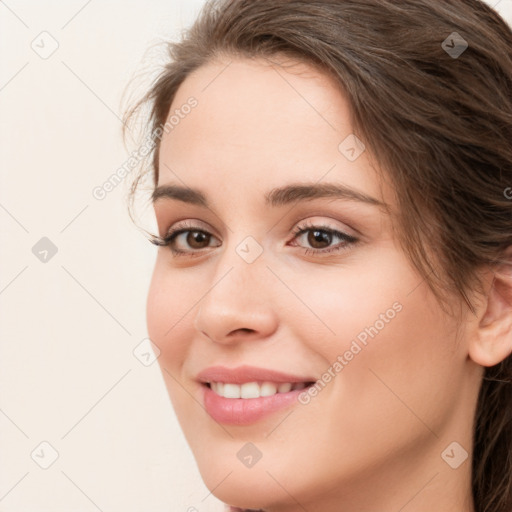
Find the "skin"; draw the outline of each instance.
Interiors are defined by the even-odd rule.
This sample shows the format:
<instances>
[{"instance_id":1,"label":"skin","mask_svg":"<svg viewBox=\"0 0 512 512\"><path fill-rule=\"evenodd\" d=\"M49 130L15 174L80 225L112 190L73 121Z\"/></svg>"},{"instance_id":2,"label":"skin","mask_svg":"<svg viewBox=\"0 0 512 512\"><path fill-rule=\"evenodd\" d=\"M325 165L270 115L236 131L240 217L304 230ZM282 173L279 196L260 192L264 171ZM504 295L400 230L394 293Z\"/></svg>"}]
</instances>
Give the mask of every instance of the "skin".
<instances>
[{"instance_id":1,"label":"skin","mask_svg":"<svg viewBox=\"0 0 512 512\"><path fill-rule=\"evenodd\" d=\"M174 409L207 487L222 501L238 507L261 508L269 512L321 511L442 512L474 512L470 485L472 421L484 366L498 363L512 351L510 309L503 288L500 294L492 292L493 273L481 274L489 294L478 298L476 316L461 307L462 322L442 311L433 294L403 252L393 229L396 200L391 186L379 179L369 148L352 163L337 148L352 131L348 102L330 79L305 63L284 68L261 59L249 60L224 57L197 69L179 88L170 110L178 108L194 95L199 104L161 140L158 185L178 184L201 189L210 201L210 209L167 198L154 204L160 237L183 220L212 236L198 245L187 244L186 234L179 237L178 248L195 254L174 256L168 247L159 247L147 301L148 333L161 352L158 360ZM365 327L372 325L396 302L403 308L307 405L295 404L249 426L218 425L202 408L202 390L195 377L200 370L218 364L230 367L247 364L320 379ZM274 208L265 207L264 194L272 189L299 181L343 184L385 202L389 209L347 199L317 198ZM324 250L344 243L337 237L318 245L309 233L294 238L293 229L305 223L343 231L359 239L338 252L305 254L304 249ZM235 248L249 235L264 249L261 255L250 265L240 257ZM263 456L251 469L243 466L236 454L247 441L256 445ZM454 463L468 456L455 470L440 456L453 441L461 445L452 452Z\"/></svg>"}]
</instances>

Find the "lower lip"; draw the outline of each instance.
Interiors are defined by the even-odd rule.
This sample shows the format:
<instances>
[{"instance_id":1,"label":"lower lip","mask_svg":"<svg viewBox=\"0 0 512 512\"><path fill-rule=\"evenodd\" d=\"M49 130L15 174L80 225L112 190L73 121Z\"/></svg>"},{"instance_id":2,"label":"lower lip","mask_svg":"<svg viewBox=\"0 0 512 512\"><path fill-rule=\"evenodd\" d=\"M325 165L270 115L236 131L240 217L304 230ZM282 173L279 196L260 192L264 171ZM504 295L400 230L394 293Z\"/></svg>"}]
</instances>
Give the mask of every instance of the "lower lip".
<instances>
[{"instance_id":1,"label":"lower lip","mask_svg":"<svg viewBox=\"0 0 512 512\"><path fill-rule=\"evenodd\" d=\"M204 392L204 401L205 409L212 418L219 423L234 425L248 425L256 422L268 416L277 411L285 408L294 403L298 403L298 397L306 388L291 391L284 393L277 393L271 396L248 399L231 399L223 397L217 394L209 387L203 384Z\"/></svg>"}]
</instances>

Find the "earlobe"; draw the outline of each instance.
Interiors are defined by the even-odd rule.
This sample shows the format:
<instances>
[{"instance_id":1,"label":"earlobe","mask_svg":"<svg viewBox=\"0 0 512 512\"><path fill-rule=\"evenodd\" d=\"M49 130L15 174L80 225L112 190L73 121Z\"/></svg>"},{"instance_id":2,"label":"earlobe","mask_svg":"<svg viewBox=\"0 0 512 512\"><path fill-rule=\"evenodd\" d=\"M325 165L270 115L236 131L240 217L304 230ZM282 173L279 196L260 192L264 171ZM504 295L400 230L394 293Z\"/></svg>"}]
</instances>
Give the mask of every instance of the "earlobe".
<instances>
[{"instance_id":1,"label":"earlobe","mask_svg":"<svg viewBox=\"0 0 512 512\"><path fill-rule=\"evenodd\" d=\"M469 355L476 363L486 367L494 366L502 361L512 353L512 246L505 253L506 261L502 263L493 271L489 271L486 288L488 292L478 312L478 316L475 320L476 324L469 341Z\"/></svg>"}]
</instances>

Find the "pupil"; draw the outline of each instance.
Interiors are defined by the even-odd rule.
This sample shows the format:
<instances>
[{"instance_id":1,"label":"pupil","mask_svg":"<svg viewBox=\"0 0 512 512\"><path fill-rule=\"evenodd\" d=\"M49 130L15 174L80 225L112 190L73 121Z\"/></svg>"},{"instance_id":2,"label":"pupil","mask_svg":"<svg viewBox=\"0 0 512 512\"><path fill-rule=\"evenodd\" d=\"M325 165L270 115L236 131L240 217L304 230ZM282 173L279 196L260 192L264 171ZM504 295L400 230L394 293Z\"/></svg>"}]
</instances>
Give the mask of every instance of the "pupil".
<instances>
[{"instance_id":1,"label":"pupil","mask_svg":"<svg viewBox=\"0 0 512 512\"><path fill-rule=\"evenodd\" d=\"M318 248L319 247L315 247L315 244L324 242L327 246L330 244L330 234L324 231L321 231L317 230L315 231L311 231L309 236L308 237L308 243L310 243L314 248Z\"/></svg>"},{"instance_id":2,"label":"pupil","mask_svg":"<svg viewBox=\"0 0 512 512\"><path fill-rule=\"evenodd\" d=\"M190 232L187 237L187 242L191 247L198 246L200 247L202 241L207 240L208 242L208 235L205 233L196 231L194 232Z\"/></svg>"}]
</instances>

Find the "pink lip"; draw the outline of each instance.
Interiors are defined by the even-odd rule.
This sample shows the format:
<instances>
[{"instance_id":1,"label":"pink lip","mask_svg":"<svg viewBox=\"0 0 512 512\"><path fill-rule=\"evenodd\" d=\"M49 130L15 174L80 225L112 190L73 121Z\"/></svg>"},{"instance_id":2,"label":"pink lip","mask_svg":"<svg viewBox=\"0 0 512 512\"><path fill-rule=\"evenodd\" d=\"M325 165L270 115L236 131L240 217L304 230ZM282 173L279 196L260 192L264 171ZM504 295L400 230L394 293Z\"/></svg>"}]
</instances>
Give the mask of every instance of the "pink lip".
<instances>
[{"instance_id":1,"label":"pink lip","mask_svg":"<svg viewBox=\"0 0 512 512\"><path fill-rule=\"evenodd\" d=\"M261 382L266 381L278 383L316 382L316 379L310 376L303 377L290 374L286 374L278 371L245 365L234 368L230 369L222 366L215 366L207 368L199 373L196 378L203 383L212 382L225 382L237 384L241 384L249 382Z\"/></svg>"},{"instance_id":2,"label":"pink lip","mask_svg":"<svg viewBox=\"0 0 512 512\"><path fill-rule=\"evenodd\" d=\"M216 421L223 424L240 425L248 425L258 421L275 412L296 403L299 395L304 390L295 390L285 393L277 393L271 396L248 399L229 399L218 395L205 383L210 382L225 382L239 384L250 382L260 382L267 381L277 383L313 382L317 379L306 377L300 377L271 370L247 366L243 366L232 369L217 366L208 368L198 374L197 379L202 384L203 392L202 398L206 411Z\"/></svg>"},{"instance_id":3,"label":"pink lip","mask_svg":"<svg viewBox=\"0 0 512 512\"><path fill-rule=\"evenodd\" d=\"M292 404L298 402L298 396L305 390L295 390L285 393L277 393L272 396L263 397L248 399L229 399L218 395L207 385L203 384L203 402L206 410L211 417L219 423L234 425L248 425L256 422L271 414Z\"/></svg>"}]
</instances>

